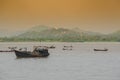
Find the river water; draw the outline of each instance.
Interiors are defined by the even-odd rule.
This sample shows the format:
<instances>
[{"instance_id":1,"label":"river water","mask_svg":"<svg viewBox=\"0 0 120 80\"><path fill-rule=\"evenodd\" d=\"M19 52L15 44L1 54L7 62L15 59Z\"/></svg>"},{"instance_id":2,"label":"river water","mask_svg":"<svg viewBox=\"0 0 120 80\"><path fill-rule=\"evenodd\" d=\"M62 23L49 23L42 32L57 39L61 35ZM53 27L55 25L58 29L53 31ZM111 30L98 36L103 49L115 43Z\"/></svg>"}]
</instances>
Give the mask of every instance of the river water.
<instances>
[{"instance_id":1,"label":"river water","mask_svg":"<svg viewBox=\"0 0 120 80\"><path fill-rule=\"evenodd\" d=\"M120 43L46 43L30 42L24 43L18 42L16 43L0 43L0 48L1 50L5 50L9 47L17 46L18 47L27 47L29 51L30 50L32 51L33 46L43 45L45 46L49 46L54 45L57 47L54 49L49 49L50 56L46 58L16 58L14 52L12 52L4 53L0 52L0 80L120 80ZM105 51L100 51L96 52L92 50L95 48L107 48L110 50L103 52ZM71 46L72 44L73 48L72 50L62 50L63 46Z\"/></svg>"}]
</instances>

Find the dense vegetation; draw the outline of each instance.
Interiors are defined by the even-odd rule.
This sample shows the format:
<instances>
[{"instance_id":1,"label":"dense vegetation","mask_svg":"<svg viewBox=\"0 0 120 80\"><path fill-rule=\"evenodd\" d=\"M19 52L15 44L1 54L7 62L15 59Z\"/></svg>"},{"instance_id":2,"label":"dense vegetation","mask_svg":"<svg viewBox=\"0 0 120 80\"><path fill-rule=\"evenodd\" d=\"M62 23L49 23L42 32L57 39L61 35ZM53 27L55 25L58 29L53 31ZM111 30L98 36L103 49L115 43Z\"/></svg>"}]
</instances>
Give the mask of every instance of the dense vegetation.
<instances>
[{"instance_id":1,"label":"dense vegetation","mask_svg":"<svg viewBox=\"0 0 120 80\"><path fill-rule=\"evenodd\" d=\"M83 31L82 31L74 29L69 29L59 28L55 29L57 28L52 28L44 26L38 26L36 27L35 27L17 36L10 37L8 38L9 37L4 37L0 38L0 42L21 42L19 41L23 42L34 41L38 41L53 42L51 41L55 42L53 41L64 42L89 42L100 41L104 41L109 42L107 41L111 42L109 41L114 42L120 42L120 31L118 31L114 33L110 34L105 34L107 35L93 32Z\"/></svg>"}]
</instances>

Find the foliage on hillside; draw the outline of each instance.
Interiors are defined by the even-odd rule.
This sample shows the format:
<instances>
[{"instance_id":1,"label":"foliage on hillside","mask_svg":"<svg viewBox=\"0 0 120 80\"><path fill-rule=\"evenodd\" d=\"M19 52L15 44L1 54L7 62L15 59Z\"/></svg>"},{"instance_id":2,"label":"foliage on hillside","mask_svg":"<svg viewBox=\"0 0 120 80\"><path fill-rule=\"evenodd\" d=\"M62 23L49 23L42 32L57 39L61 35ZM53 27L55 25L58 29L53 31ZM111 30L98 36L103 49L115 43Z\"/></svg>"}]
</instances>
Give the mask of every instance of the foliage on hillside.
<instances>
[{"instance_id":1,"label":"foliage on hillside","mask_svg":"<svg viewBox=\"0 0 120 80\"><path fill-rule=\"evenodd\" d=\"M20 34L20 35L9 38L6 37L0 38L1 43L2 42L12 42L16 41L14 42L20 41L24 42L24 41L28 42L27 41L52 41L67 42L88 42L92 41L90 42L99 41L120 41L120 31L118 31L114 33L105 35L106 34L94 33L96 32L81 31L73 29L56 28L51 28L46 26L36 26L29 30L24 33Z\"/></svg>"}]
</instances>

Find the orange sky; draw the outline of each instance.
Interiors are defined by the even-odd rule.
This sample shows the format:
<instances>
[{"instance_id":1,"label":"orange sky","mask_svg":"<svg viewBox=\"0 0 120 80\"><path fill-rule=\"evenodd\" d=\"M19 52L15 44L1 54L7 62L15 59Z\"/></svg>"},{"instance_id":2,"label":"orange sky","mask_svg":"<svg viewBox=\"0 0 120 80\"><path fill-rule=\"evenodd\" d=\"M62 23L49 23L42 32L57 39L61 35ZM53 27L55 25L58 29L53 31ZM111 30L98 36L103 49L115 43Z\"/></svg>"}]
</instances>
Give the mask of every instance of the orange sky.
<instances>
[{"instance_id":1,"label":"orange sky","mask_svg":"<svg viewBox=\"0 0 120 80\"><path fill-rule=\"evenodd\" d=\"M0 31L3 30L15 31L20 30L27 29L34 26L35 25L46 25L56 27L67 27L69 28L74 27L78 27L83 30L88 30L98 32L105 32L103 33L113 32L117 30L120 30L120 0L0 0Z\"/></svg>"}]
</instances>

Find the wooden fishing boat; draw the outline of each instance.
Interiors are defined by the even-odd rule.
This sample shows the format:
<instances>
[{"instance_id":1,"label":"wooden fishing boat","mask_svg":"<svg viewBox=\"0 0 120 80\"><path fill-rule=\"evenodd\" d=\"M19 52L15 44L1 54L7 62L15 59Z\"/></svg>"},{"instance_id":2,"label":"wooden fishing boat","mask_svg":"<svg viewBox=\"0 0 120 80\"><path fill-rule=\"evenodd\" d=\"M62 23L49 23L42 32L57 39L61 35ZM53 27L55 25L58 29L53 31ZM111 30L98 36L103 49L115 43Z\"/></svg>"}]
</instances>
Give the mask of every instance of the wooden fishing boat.
<instances>
[{"instance_id":1,"label":"wooden fishing boat","mask_svg":"<svg viewBox=\"0 0 120 80\"><path fill-rule=\"evenodd\" d=\"M45 57L49 56L49 54L48 49L43 49L45 48L42 49L37 47L37 48L34 49L33 52L29 51L26 51L14 50L15 54L17 57L22 57L20 58L25 57Z\"/></svg>"},{"instance_id":2,"label":"wooden fishing boat","mask_svg":"<svg viewBox=\"0 0 120 80\"><path fill-rule=\"evenodd\" d=\"M108 49L94 49L94 51L108 51Z\"/></svg>"}]
</instances>

